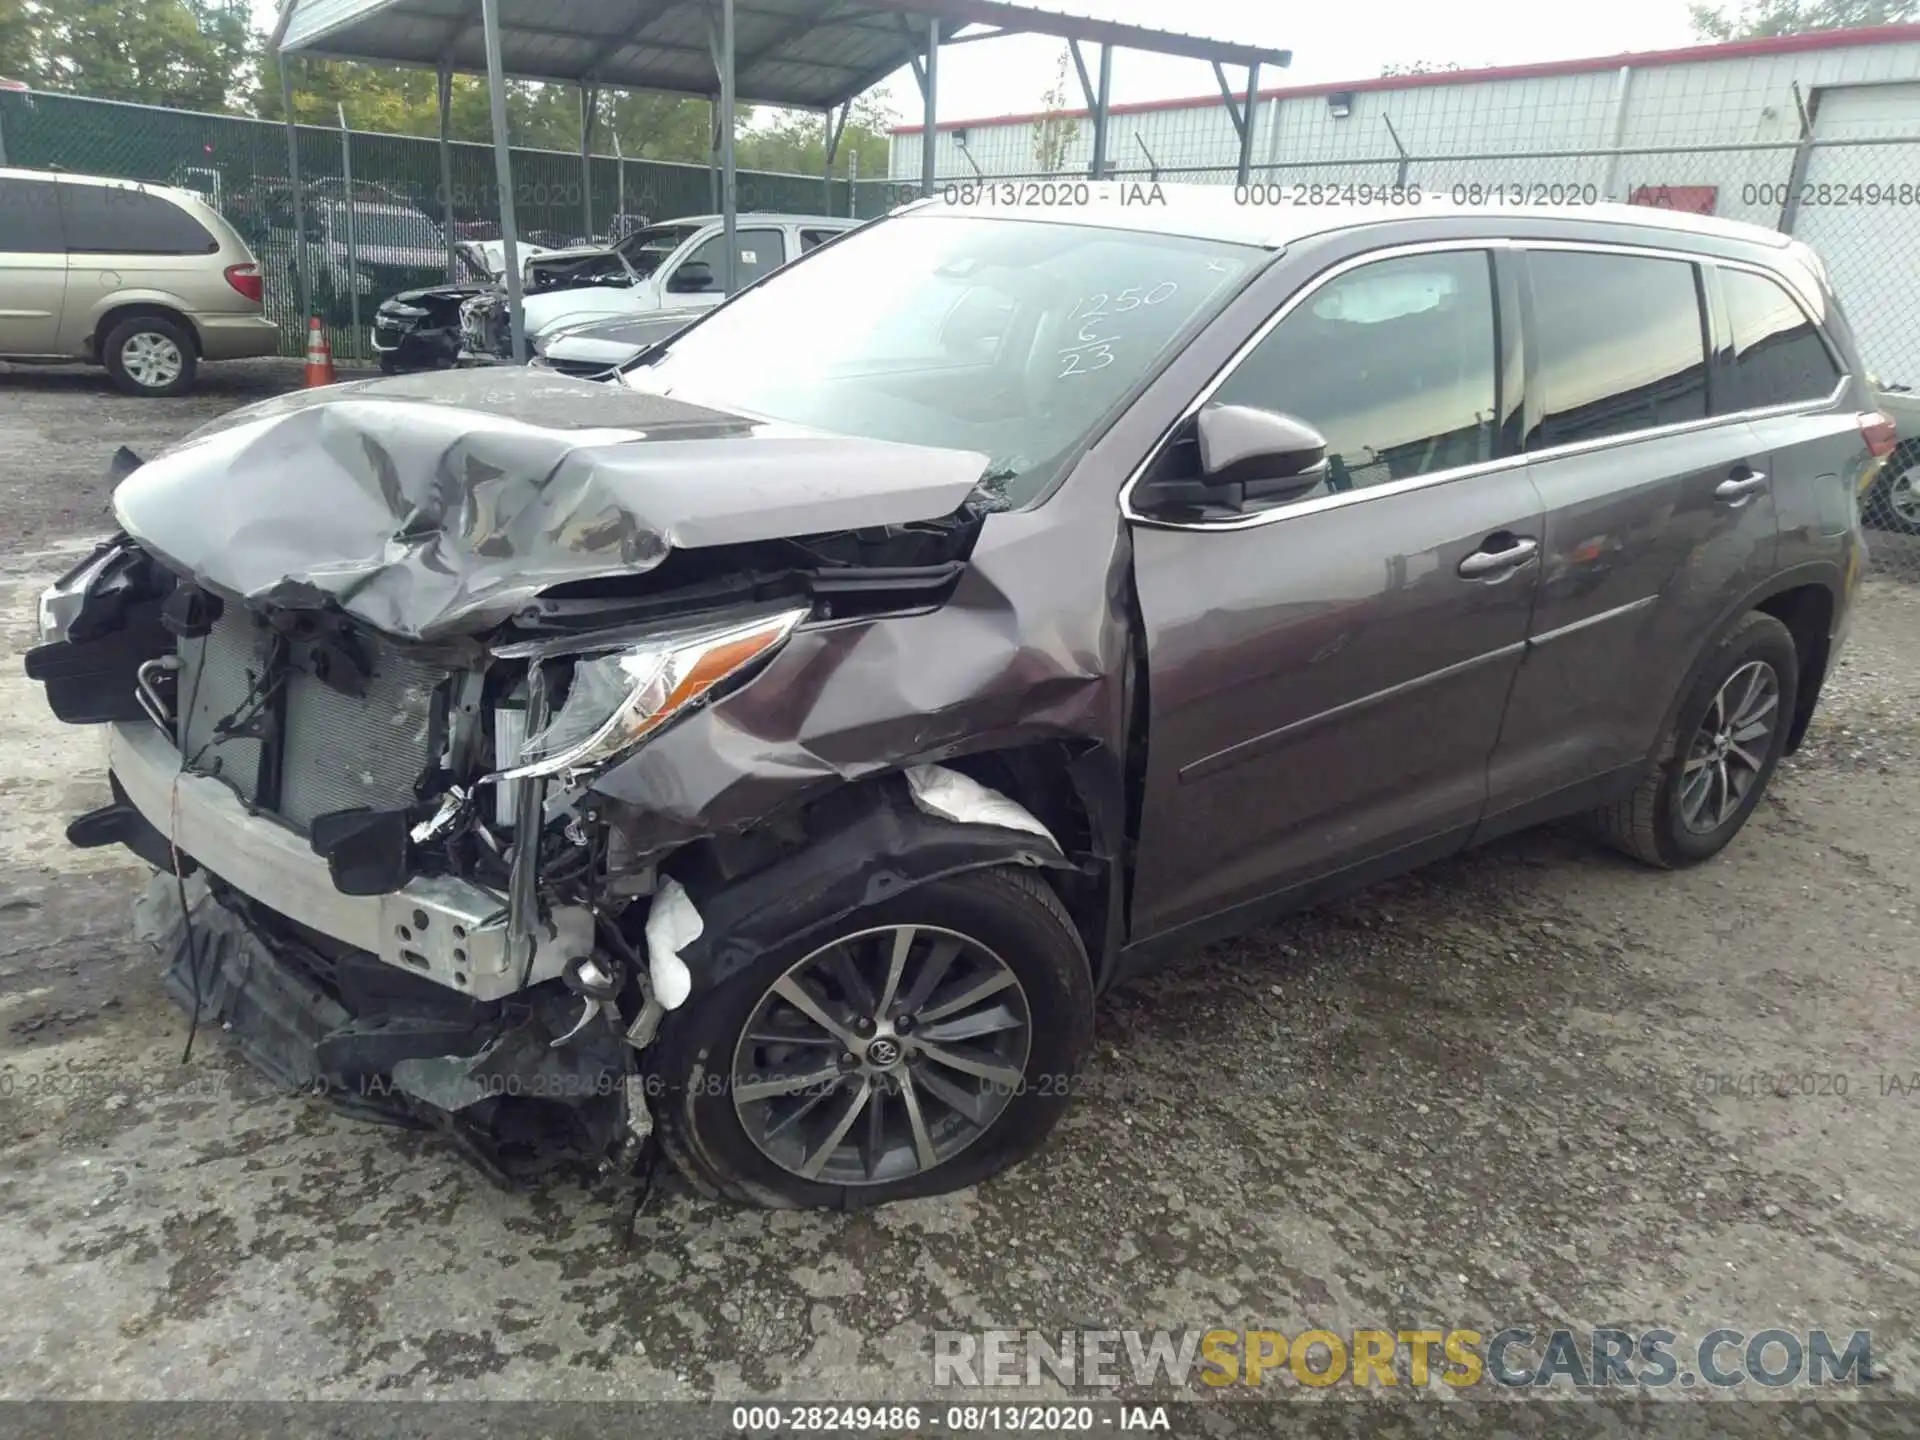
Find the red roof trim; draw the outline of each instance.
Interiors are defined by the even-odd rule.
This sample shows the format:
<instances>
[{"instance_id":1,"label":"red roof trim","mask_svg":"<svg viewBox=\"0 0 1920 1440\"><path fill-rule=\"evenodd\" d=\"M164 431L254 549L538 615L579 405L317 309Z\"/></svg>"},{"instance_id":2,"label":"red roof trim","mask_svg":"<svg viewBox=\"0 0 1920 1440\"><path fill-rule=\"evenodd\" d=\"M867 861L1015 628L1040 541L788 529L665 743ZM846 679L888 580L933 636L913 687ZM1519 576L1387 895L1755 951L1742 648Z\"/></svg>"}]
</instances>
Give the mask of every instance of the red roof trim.
<instances>
[{"instance_id":1,"label":"red roof trim","mask_svg":"<svg viewBox=\"0 0 1920 1440\"><path fill-rule=\"evenodd\" d=\"M1639 52L1510 66L1395 76L1260 90L1257 97L1263 101L1334 93L1384 91L1499 80L1512 80L1609 71L1624 66L1643 68L1840 48L1881 43L1920 42L1920 23L1828 31L1753 39L1659 51ZM1134 114L1217 105L1221 99L1216 95L1112 105L1110 114ZM1047 118L1047 111L940 122L938 130L1031 123ZM924 125L908 124L892 127L891 134L922 134ZM1071 118L1090 117L1090 110L1081 108L1050 113Z\"/></svg>"}]
</instances>

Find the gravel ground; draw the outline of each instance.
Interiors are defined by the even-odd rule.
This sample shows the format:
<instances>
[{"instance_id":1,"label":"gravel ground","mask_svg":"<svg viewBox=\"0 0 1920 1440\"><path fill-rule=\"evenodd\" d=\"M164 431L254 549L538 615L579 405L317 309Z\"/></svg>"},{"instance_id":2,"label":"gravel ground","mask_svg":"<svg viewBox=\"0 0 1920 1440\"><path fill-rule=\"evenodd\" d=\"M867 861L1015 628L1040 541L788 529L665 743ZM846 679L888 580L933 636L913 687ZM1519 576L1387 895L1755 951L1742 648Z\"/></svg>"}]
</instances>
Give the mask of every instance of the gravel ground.
<instances>
[{"instance_id":1,"label":"gravel ground","mask_svg":"<svg viewBox=\"0 0 1920 1440\"><path fill-rule=\"evenodd\" d=\"M1912 1198L1920 1189L1910 1085L1920 1095L1915 862L1920 840L1920 590L1873 581L1815 730L1729 853L1686 874L1647 872L1560 829L1536 830L1188 959L1103 1001L1088 1092L1036 1160L971 1192L849 1216L740 1211L667 1184L622 1249L608 1188L561 1180L529 1193L499 1193L434 1139L368 1127L270 1090L208 1034L181 1065L184 1024L129 934L138 871L113 853L66 850L61 824L103 796L95 736L54 724L13 658L0 665L0 787L14 822L0 838L0 1308L33 1322L0 1327L0 1395L138 1398L694 1398L769 1394L863 1400L928 1393L932 1328L1358 1328L1659 1325L1697 1337L1713 1327L1871 1330L1886 1393L1911 1394L1920 1371ZM27 539L0 567L0 649L24 648L32 593L60 563L60 538L97 529L103 461L117 443L152 444L275 380L229 366L187 402L120 401L91 376L0 376L0 472Z\"/></svg>"}]
</instances>

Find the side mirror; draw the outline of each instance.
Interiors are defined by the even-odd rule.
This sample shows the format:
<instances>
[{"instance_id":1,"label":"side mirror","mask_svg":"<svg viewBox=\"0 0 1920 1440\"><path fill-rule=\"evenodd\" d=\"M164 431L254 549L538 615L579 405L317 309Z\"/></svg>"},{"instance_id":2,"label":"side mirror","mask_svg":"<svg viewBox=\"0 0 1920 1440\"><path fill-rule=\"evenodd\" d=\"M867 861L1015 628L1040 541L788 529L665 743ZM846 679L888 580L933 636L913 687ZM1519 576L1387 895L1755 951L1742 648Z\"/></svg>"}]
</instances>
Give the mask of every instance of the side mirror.
<instances>
[{"instance_id":1,"label":"side mirror","mask_svg":"<svg viewBox=\"0 0 1920 1440\"><path fill-rule=\"evenodd\" d=\"M1314 427L1291 415L1251 406L1209 403L1198 412L1185 445L1175 444L1174 459L1185 450L1184 464L1142 487L1141 499L1155 508L1236 512L1298 498L1326 484L1329 476L1326 439Z\"/></svg>"},{"instance_id":2,"label":"side mirror","mask_svg":"<svg viewBox=\"0 0 1920 1440\"><path fill-rule=\"evenodd\" d=\"M1278 485L1280 492L1309 489L1325 478L1327 440L1307 423L1284 413L1242 405L1208 404L1196 416L1196 434L1202 478L1209 486Z\"/></svg>"},{"instance_id":3,"label":"side mirror","mask_svg":"<svg viewBox=\"0 0 1920 1440\"><path fill-rule=\"evenodd\" d=\"M697 293L709 291L714 288L715 282L711 268L706 262L690 260L682 264L675 272L666 288L673 293Z\"/></svg>"}]
</instances>

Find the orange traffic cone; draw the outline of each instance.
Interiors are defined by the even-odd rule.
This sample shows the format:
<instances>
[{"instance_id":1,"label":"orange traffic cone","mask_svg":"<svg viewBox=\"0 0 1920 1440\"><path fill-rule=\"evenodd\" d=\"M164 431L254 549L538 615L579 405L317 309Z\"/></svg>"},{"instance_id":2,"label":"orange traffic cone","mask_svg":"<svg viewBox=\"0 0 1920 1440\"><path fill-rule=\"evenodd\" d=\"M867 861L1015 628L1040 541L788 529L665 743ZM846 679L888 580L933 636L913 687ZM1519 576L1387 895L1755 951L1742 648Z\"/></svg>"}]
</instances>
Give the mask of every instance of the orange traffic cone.
<instances>
[{"instance_id":1,"label":"orange traffic cone","mask_svg":"<svg viewBox=\"0 0 1920 1440\"><path fill-rule=\"evenodd\" d=\"M336 379L334 366L330 348L320 317L316 315L310 318L309 343L306 357L305 386L309 388L334 384Z\"/></svg>"}]
</instances>

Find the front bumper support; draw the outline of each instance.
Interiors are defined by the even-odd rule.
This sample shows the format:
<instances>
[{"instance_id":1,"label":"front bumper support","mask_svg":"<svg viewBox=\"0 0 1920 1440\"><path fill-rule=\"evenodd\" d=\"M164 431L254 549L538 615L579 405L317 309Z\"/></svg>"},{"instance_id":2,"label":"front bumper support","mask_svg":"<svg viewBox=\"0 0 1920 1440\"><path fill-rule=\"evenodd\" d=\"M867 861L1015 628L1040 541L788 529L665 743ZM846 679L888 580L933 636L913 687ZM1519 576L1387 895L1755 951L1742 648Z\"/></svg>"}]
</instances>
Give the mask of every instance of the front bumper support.
<instances>
[{"instance_id":1,"label":"front bumper support","mask_svg":"<svg viewBox=\"0 0 1920 1440\"><path fill-rule=\"evenodd\" d=\"M396 892L378 896L345 896L334 885L327 862L301 836L268 816L252 813L219 779L184 771L178 750L158 728L144 719L109 726L109 768L127 802L178 849L243 894L302 925L475 1000L495 1000L519 991L524 960L510 943L506 896L467 880L443 876L418 876ZM590 911L580 906L559 906L537 924L528 986L560 977L569 961L592 954L595 929Z\"/></svg>"}]
</instances>

